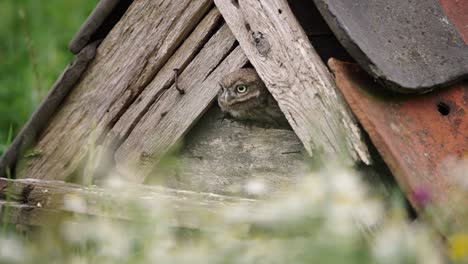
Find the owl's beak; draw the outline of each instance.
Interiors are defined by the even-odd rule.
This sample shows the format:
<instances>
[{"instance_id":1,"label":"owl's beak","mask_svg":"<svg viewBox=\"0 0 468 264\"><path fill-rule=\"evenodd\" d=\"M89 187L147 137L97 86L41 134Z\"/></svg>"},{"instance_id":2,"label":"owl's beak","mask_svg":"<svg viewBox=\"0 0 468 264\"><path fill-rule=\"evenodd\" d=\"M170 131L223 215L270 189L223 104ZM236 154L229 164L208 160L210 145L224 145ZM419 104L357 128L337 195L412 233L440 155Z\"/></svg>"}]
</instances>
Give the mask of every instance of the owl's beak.
<instances>
[{"instance_id":1,"label":"owl's beak","mask_svg":"<svg viewBox=\"0 0 468 264\"><path fill-rule=\"evenodd\" d=\"M234 98L234 96L232 92L228 90L226 92L225 90L224 96L224 100L228 105Z\"/></svg>"}]
</instances>

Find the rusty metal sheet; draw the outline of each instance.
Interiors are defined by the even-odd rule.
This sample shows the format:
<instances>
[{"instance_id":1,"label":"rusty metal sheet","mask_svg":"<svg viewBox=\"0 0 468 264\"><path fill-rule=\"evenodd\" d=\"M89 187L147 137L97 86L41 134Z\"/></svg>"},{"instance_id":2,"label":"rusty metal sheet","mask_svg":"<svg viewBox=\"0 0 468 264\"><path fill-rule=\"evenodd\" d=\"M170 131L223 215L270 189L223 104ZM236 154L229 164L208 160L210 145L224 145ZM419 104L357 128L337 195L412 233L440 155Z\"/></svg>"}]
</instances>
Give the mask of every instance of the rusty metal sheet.
<instances>
[{"instance_id":1,"label":"rusty metal sheet","mask_svg":"<svg viewBox=\"0 0 468 264\"><path fill-rule=\"evenodd\" d=\"M463 171L463 160L468 163L468 82L463 82L452 86L446 89L422 95L404 95L386 92L382 93L378 83L356 64L341 62L331 58L329 65L336 77L337 85L374 144L391 170L413 206L420 212L428 206L435 209L435 218L439 224L447 219L461 225L468 223L468 166Z\"/></svg>"},{"instance_id":2,"label":"rusty metal sheet","mask_svg":"<svg viewBox=\"0 0 468 264\"><path fill-rule=\"evenodd\" d=\"M314 0L321 13L342 44L366 71L383 82L387 88L406 93L423 93L455 82L468 77L468 46L467 41L468 0L418 0L414 1L400 0L352 0Z\"/></svg>"},{"instance_id":3,"label":"rusty metal sheet","mask_svg":"<svg viewBox=\"0 0 468 264\"><path fill-rule=\"evenodd\" d=\"M463 39L468 46L468 1L464 0L438 0L439 3L452 24L453 24Z\"/></svg>"}]
</instances>

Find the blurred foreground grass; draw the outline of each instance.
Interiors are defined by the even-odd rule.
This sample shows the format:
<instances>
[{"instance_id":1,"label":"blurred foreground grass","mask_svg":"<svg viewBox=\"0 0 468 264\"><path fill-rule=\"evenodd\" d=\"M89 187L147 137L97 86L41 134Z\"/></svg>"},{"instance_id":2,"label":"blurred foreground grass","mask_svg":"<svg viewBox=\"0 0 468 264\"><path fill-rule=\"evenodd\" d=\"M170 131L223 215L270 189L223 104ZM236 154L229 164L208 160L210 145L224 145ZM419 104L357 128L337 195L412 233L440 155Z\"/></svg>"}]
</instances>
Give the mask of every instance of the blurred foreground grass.
<instances>
[{"instance_id":1,"label":"blurred foreground grass","mask_svg":"<svg viewBox=\"0 0 468 264\"><path fill-rule=\"evenodd\" d=\"M67 49L68 43L98 1L96 0L0 0L0 155L4 150L9 128L12 127L15 135L47 93L49 89L73 56Z\"/></svg>"},{"instance_id":2,"label":"blurred foreground grass","mask_svg":"<svg viewBox=\"0 0 468 264\"><path fill-rule=\"evenodd\" d=\"M290 263L335 263L360 264L371 263L408 264L412 263L431 264L445 263L443 240L435 231L421 222L409 220L398 196L388 207L378 197L372 196L367 188L354 173L348 170L337 170L312 174L293 191L271 200L247 205L232 205L220 211L219 215L208 217L201 215L194 216L200 229L181 229L173 226L174 208L163 199L137 199L138 195L129 193L129 188L117 179L111 179L108 186L121 196L128 198L135 197L131 217L132 221L114 220L104 217L88 217L81 214L61 219L51 219L49 227L29 232L22 237L15 232L0 235L0 263L184 263ZM468 250L463 249L465 238L462 234L450 248L449 255L455 263L464 263L468 257ZM87 198L75 196L65 197L65 207L80 213L87 212Z\"/></svg>"}]
</instances>

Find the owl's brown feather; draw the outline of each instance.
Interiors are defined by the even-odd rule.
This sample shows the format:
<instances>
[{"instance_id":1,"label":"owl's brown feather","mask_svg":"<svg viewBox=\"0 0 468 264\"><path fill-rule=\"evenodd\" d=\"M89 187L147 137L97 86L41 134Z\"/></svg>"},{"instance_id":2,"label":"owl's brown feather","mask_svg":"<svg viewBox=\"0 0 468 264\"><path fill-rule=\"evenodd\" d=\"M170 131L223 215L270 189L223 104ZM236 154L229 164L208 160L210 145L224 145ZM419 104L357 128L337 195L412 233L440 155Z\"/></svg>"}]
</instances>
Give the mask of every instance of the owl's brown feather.
<instances>
[{"instance_id":1,"label":"owl's brown feather","mask_svg":"<svg viewBox=\"0 0 468 264\"><path fill-rule=\"evenodd\" d=\"M229 74L224 77L220 82L221 88L218 97L218 103L222 111L231 115L234 119L241 120L251 121L260 125L266 125L270 127L281 127L286 128L290 126L272 95L270 93L261 79L253 68L243 68ZM245 85L246 91L242 93L243 87Z\"/></svg>"}]
</instances>

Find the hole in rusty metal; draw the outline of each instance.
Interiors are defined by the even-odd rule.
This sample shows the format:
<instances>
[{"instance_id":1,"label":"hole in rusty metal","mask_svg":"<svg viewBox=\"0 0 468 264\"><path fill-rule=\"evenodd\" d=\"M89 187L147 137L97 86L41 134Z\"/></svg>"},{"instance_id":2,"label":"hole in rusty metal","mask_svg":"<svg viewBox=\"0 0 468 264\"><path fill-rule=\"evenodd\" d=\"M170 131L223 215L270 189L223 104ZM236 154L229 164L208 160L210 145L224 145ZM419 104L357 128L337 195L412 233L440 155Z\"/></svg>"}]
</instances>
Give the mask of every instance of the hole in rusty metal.
<instances>
[{"instance_id":1,"label":"hole in rusty metal","mask_svg":"<svg viewBox=\"0 0 468 264\"><path fill-rule=\"evenodd\" d=\"M451 110L449 105L443 102L439 102L438 104L437 102L437 109L442 116L446 116L450 113L450 109Z\"/></svg>"}]
</instances>

